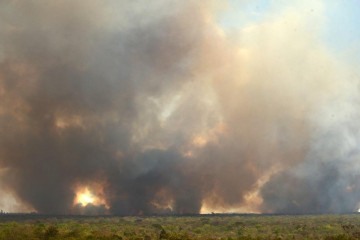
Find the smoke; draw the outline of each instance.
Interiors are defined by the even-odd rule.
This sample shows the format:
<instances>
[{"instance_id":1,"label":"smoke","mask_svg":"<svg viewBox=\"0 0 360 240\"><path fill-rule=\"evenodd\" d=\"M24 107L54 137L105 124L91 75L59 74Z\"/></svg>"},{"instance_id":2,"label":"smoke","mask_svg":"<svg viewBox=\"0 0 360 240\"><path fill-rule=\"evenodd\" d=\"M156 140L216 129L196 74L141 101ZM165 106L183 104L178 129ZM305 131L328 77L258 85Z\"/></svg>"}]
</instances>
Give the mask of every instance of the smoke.
<instances>
[{"instance_id":1,"label":"smoke","mask_svg":"<svg viewBox=\"0 0 360 240\"><path fill-rule=\"evenodd\" d=\"M146 1L46 1L30 0L26 1L1 1L0 6L0 117L0 139L1 193L15 199L22 205L41 213L125 214L180 213L197 213L206 209L238 209L261 212L340 212L356 210L360 200L359 165L358 84L354 68L336 58L320 39L324 19L322 12L324 7L320 2L280 9L275 5L264 21L256 22L234 32L226 32L216 21L226 6L216 1L154 1L150 4ZM100 199L101 204L90 203L85 206L75 202L77 189L87 187Z\"/></svg>"}]
</instances>

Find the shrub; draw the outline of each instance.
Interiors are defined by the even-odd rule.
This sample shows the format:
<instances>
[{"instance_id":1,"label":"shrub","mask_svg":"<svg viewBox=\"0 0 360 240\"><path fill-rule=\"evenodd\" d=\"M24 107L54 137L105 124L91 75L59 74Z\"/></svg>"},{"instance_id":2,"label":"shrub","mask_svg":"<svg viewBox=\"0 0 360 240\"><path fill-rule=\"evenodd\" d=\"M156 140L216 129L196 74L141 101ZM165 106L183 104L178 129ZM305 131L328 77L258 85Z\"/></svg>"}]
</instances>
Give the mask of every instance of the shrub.
<instances>
[{"instance_id":1,"label":"shrub","mask_svg":"<svg viewBox=\"0 0 360 240\"><path fill-rule=\"evenodd\" d=\"M48 227L45 232L44 235L45 240L51 239L52 238L56 238L54 237L58 236L59 232L58 228L55 226L52 225Z\"/></svg>"}]
</instances>

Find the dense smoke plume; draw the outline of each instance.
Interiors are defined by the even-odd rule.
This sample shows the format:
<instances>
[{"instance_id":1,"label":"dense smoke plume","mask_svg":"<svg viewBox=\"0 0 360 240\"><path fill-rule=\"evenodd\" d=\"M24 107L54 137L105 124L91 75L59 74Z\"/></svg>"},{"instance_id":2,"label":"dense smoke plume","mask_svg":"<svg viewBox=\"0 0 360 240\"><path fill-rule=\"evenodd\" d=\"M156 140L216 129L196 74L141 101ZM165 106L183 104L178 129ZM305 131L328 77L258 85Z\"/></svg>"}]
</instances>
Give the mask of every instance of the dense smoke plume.
<instances>
[{"instance_id":1,"label":"dense smoke plume","mask_svg":"<svg viewBox=\"0 0 360 240\"><path fill-rule=\"evenodd\" d=\"M6 196L0 203L5 208L16 199L18 209L31 209L41 213L130 214L175 213L197 213L201 211L237 211L298 213L355 211L359 206L360 198L359 103L358 80L355 68L336 59L319 39L323 21L321 1L295 3L293 8L278 10L275 6L264 22L257 22L233 32L225 32L216 20L226 6L216 1L177 0L135 1L72 1L9 0L0 2L0 193ZM86 187L100 200L85 206L74 201L76 193Z\"/></svg>"}]
</instances>

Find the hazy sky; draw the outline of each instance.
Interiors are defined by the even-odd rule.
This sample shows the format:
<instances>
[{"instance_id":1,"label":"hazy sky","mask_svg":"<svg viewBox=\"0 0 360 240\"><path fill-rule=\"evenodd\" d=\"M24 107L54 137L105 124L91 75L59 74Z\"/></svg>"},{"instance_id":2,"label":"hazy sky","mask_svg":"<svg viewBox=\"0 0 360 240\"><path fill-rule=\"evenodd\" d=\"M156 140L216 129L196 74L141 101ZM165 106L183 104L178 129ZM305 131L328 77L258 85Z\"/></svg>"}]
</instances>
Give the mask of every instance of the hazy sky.
<instances>
[{"instance_id":1,"label":"hazy sky","mask_svg":"<svg viewBox=\"0 0 360 240\"><path fill-rule=\"evenodd\" d=\"M350 0L346 1L338 0L330 0L325 3L321 12L315 12L319 9L315 9L308 3L307 11L311 14L321 14L324 18L323 32L319 35L323 38L325 44L334 49L340 51L345 51L357 45L360 40L360 30L359 26L360 20L360 2L356 0ZM266 20L273 12L274 8L280 11L286 8L291 8L296 1L284 1L280 0L276 1L266 0L254 0L250 1L234 0L229 0L228 7L226 11L219 17L219 23L228 31L235 31L252 24ZM322 1L313 1L317 3Z\"/></svg>"},{"instance_id":2,"label":"hazy sky","mask_svg":"<svg viewBox=\"0 0 360 240\"><path fill-rule=\"evenodd\" d=\"M339 0L331 0L322 3L322 9L318 9L311 4L315 4L306 2L299 11L300 12L311 15L321 15L323 18L323 25L320 33L318 33L322 39L324 44L336 54L348 54L348 52L359 51L360 33L359 22L360 24L360 3L356 0L343 1ZM233 0L229 0L227 8L219 18L219 24L223 27L225 31L230 32L236 31L244 27L267 20L275 14L274 10L275 8L277 13L287 8L296 7L300 1L285 1L255 0L251 1ZM359 62L360 57L356 58ZM319 3L322 1L313 1ZM353 54L358 56L360 54Z\"/></svg>"}]
</instances>

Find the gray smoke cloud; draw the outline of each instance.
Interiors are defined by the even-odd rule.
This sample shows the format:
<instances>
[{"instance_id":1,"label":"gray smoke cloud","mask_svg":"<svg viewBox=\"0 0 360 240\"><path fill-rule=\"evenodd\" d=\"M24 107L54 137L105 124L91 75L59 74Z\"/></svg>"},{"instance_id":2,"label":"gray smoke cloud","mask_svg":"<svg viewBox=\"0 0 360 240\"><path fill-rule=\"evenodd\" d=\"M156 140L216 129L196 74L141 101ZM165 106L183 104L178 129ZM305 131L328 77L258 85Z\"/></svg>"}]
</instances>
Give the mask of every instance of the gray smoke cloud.
<instances>
[{"instance_id":1,"label":"gray smoke cloud","mask_svg":"<svg viewBox=\"0 0 360 240\"><path fill-rule=\"evenodd\" d=\"M217 22L217 17L225 7L220 1L154 1L150 4L146 1L50 1L0 1L0 139L1 193L16 199L23 207L42 213L120 214L195 213L210 211L241 211L297 213L318 212L344 212L357 210L360 199L360 172L358 144L360 137L358 129L358 79L354 78L354 68L335 59L318 38L317 34L321 28L323 5L318 3L296 3L295 7L279 11L274 7L266 22L256 23L234 33L226 33ZM81 204L78 194L88 189L96 200L86 205ZM310 18L307 13L309 8L320 13ZM8 199L0 204L9 205Z\"/></svg>"}]
</instances>

